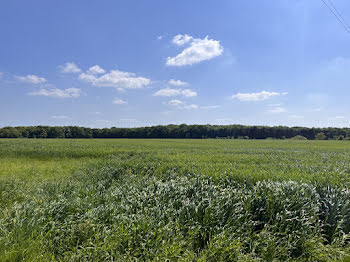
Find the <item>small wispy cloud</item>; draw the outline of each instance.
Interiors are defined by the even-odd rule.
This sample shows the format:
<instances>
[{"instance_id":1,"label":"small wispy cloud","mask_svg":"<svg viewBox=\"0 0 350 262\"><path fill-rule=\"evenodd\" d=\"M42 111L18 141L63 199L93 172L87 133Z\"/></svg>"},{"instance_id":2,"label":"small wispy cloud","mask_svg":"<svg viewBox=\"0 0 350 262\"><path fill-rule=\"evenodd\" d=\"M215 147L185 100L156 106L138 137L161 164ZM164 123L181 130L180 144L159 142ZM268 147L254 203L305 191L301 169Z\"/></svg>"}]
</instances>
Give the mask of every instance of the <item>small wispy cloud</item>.
<instances>
[{"instance_id":1,"label":"small wispy cloud","mask_svg":"<svg viewBox=\"0 0 350 262\"><path fill-rule=\"evenodd\" d=\"M277 114L286 112L286 109L283 107L278 106L278 107L271 108L267 111L268 113Z\"/></svg>"},{"instance_id":2,"label":"small wispy cloud","mask_svg":"<svg viewBox=\"0 0 350 262\"><path fill-rule=\"evenodd\" d=\"M40 77L36 75L28 75L24 76L15 76L19 81L33 84L38 84L46 82L46 79L42 77Z\"/></svg>"},{"instance_id":3,"label":"small wispy cloud","mask_svg":"<svg viewBox=\"0 0 350 262\"><path fill-rule=\"evenodd\" d=\"M167 104L173 107L180 109L185 109L189 110L194 109L214 109L220 107L217 105L202 106L195 104L189 104L181 100L175 99L171 100L170 100Z\"/></svg>"},{"instance_id":4,"label":"small wispy cloud","mask_svg":"<svg viewBox=\"0 0 350 262\"><path fill-rule=\"evenodd\" d=\"M122 105L123 105L128 103L124 100L119 98L116 98L113 100L113 104Z\"/></svg>"},{"instance_id":5,"label":"small wispy cloud","mask_svg":"<svg viewBox=\"0 0 350 262\"><path fill-rule=\"evenodd\" d=\"M181 94L185 96L186 97L193 97L197 96L197 92L194 91L190 89L183 89L182 91L181 89Z\"/></svg>"},{"instance_id":6,"label":"small wispy cloud","mask_svg":"<svg viewBox=\"0 0 350 262\"><path fill-rule=\"evenodd\" d=\"M208 106L202 106L199 108L206 109L215 109L221 107L218 105L210 105Z\"/></svg>"},{"instance_id":7,"label":"small wispy cloud","mask_svg":"<svg viewBox=\"0 0 350 262\"><path fill-rule=\"evenodd\" d=\"M188 104L190 105L185 105L184 104L183 109L197 109L200 107L198 105L194 104Z\"/></svg>"},{"instance_id":8,"label":"small wispy cloud","mask_svg":"<svg viewBox=\"0 0 350 262\"><path fill-rule=\"evenodd\" d=\"M58 67L62 73L78 73L82 71L74 62L68 62L63 65L58 66Z\"/></svg>"},{"instance_id":9,"label":"small wispy cloud","mask_svg":"<svg viewBox=\"0 0 350 262\"><path fill-rule=\"evenodd\" d=\"M169 33L164 33L162 34L157 36L157 40L161 40L165 38L168 34Z\"/></svg>"},{"instance_id":10,"label":"small wispy cloud","mask_svg":"<svg viewBox=\"0 0 350 262\"><path fill-rule=\"evenodd\" d=\"M261 91L262 92L250 93L238 93L234 95L231 96L232 99L237 99L241 101L261 101L266 100L272 97L284 95L286 95L289 93L285 92L281 93L277 92Z\"/></svg>"},{"instance_id":11,"label":"small wispy cloud","mask_svg":"<svg viewBox=\"0 0 350 262\"><path fill-rule=\"evenodd\" d=\"M71 118L65 115L54 115L52 116L51 117L51 118L56 119L69 119Z\"/></svg>"},{"instance_id":12,"label":"small wispy cloud","mask_svg":"<svg viewBox=\"0 0 350 262\"><path fill-rule=\"evenodd\" d=\"M161 89L154 93L153 96L161 96L168 97L182 95L186 97L193 97L197 96L197 92L194 91L190 89L180 89L168 88L170 87L162 89Z\"/></svg>"},{"instance_id":13,"label":"small wispy cloud","mask_svg":"<svg viewBox=\"0 0 350 262\"><path fill-rule=\"evenodd\" d=\"M173 37L175 38L172 39L172 43L176 45L181 46L193 40L193 37L186 34L185 35L179 34Z\"/></svg>"},{"instance_id":14,"label":"small wispy cloud","mask_svg":"<svg viewBox=\"0 0 350 262\"><path fill-rule=\"evenodd\" d=\"M161 89L154 93L153 96L163 96L167 97L176 96L181 94L181 90L180 89L164 88L165 89Z\"/></svg>"},{"instance_id":15,"label":"small wispy cloud","mask_svg":"<svg viewBox=\"0 0 350 262\"><path fill-rule=\"evenodd\" d=\"M79 97L82 93L81 89L77 88L60 89L56 88L48 89L43 88L38 91L33 92L29 93L29 95L34 96L42 96L58 98L75 98Z\"/></svg>"},{"instance_id":16,"label":"small wispy cloud","mask_svg":"<svg viewBox=\"0 0 350 262\"><path fill-rule=\"evenodd\" d=\"M168 103L169 105L179 107L177 106L181 106L185 104L186 103L180 100L174 99L175 100L170 100Z\"/></svg>"},{"instance_id":17,"label":"small wispy cloud","mask_svg":"<svg viewBox=\"0 0 350 262\"><path fill-rule=\"evenodd\" d=\"M179 80L170 79L168 82L169 85L176 86L187 86L188 84L189 83Z\"/></svg>"}]
</instances>

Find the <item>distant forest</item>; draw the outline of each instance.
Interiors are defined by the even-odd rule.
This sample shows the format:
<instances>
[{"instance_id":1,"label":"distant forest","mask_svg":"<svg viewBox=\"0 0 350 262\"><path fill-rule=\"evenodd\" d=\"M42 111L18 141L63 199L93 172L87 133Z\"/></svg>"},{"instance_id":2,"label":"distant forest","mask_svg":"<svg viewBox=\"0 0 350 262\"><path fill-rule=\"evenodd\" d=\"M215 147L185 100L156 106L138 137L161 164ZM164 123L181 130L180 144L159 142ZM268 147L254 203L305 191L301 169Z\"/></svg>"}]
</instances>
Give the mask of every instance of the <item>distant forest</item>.
<instances>
[{"instance_id":1,"label":"distant forest","mask_svg":"<svg viewBox=\"0 0 350 262\"><path fill-rule=\"evenodd\" d=\"M307 139L311 140L315 139L324 140L328 139L345 140L350 140L350 128L317 128L295 127L276 126L272 127L266 126L225 125L190 125L183 124L179 125L173 125L127 128L119 128L115 127L109 128L90 128L74 126L30 126L6 127L0 128L0 138L93 138L195 138L199 139L212 138L239 139Z\"/></svg>"}]
</instances>

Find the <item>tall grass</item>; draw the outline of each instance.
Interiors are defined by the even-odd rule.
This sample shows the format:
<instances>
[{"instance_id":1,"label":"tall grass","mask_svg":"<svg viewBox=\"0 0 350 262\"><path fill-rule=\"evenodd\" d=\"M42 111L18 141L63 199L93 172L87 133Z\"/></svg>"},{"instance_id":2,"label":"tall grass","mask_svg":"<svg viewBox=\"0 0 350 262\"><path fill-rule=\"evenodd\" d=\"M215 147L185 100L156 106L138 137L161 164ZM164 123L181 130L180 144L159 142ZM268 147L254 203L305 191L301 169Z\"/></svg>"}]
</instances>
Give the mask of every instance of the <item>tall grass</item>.
<instances>
[{"instance_id":1,"label":"tall grass","mask_svg":"<svg viewBox=\"0 0 350 262\"><path fill-rule=\"evenodd\" d=\"M0 183L1 204L0 219L0 261L176 261L341 261L350 255L350 200L348 160L350 145L335 143L282 142L232 141L150 140L107 140L99 142L91 141L71 141L63 147L60 141L51 141L47 144L43 143L39 152L27 151L26 141L17 140L9 143L24 143L23 147L17 146L23 160L34 159L62 159L69 163L70 159L65 154L78 158L81 154L93 160L78 168L69 170L75 174L54 178L55 171L51 169L47 176L33 181L17 179L5 174ZM18 158L15 148L0 148L8 153L9 160ZM83 144L86 148L80 148L75 145Z\"/></svg>"}]
</instances>

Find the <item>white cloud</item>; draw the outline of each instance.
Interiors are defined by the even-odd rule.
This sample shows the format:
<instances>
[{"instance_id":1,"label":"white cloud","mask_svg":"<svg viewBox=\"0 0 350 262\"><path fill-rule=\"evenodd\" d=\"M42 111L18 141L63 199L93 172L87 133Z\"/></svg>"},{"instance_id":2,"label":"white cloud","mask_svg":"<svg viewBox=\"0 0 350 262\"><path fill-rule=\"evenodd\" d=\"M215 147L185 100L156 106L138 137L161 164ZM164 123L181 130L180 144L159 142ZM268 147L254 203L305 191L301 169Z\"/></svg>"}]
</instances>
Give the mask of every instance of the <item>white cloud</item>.
<instances>
[{"instance_id":1,"label":"white cloud","mask_svg":"<svg viewBox=\"0 0 350 262\"><path fill-rule=\"evenodd\" d=\"M185 96L186 97L193 97L197 96L197 92L194 91L190 89L183 89L182 91L181 89L181 94Z\"/></svg>"},{"instance_id":2,"label":"white cloud","mask_svg":"<svg viewBox=\"0 0 350 262\"><path fill-rule=\"evenodd\" d=\"M79 79L90 83L95 86L102 87L113 87L119 90L124 89L134 89L141 88L150 84L150 79L142 77L137 77L134 73L118 71L119 70L111 70L110 72L102 75L98 77L98 76L88 73L83 73L79 75Z\"/></svg>"},{"instance_id":3,"label":"white cloud","mask_svg":"<svg viewBox=\"0 0 350 262\"><path fill-rule=\"evenodd\" d=\"M187 103L180 100L175 99L170 101L167 104L171 106L175 107L179 109L184 109L188 110L195 109L212 109L220 107L216 105L212 106L201 106L194 104L187 104Z\"/></svg>"},{"instance_id":4,"label":"white cloud","mask_svg":"<svg viewBox=\"0 0 350 262\"><path fill-rule=\"evenodd\" d=\"M286 112L286 109L282 107L275 107L270 109L269 108L268 113L271 113L276 114Z\"/></svg>"},{"instance_id":5,"label":"white cloud","mask_svg":"<svg viewBox=\"0 0 350 262\"><path fill-rule=\"evenodd\" d=\"M69 119L69 117L64 115L55 115L51 117L54 119Z\"/></svg>"},{"instance_id":6,"label":"white cloud","mask_svg":"<svg viewBox=\"0 0 350 262\"><path fill-rule=\"evenodd\" d=\"M183 51L174 57L168 57L166 64L169 66L182 66L195 64L207 60L209 60L222 54L223 48L218 40L208 39L208 35L203 39L192 38L191 36L185 35L178 35L173 38L173 43L177 45L182 45L189 42L189 46L184 49Z\"/></svg>"},{"instance_id":7,"label":"white cloud","mask_svg":"<svg viewBox=\"0 0 350 262\"><path fill-rule=\"evenodd\" d=\"M95 75L87 74L88 73L84 73L80 74L78 78L81 80L92 83L96 82L97 78Z\"/></svg>"},{"instance_id":8,"label":"white cloud","mask_svg":"<svg viewBox=\"0 0 350 262\"><path fill-rule=\"evenodd\" d=\"M179 34L173 37L172 42L173 44L181 46L193 40L193 37L186 34L185 35Z\"/></svg>"},{"instance_id":9,"label":"white cloud","mask_svg":"<svg viewBox=\"0 0 350 262\"><path fill-rule=\"evenodd\" d=\"M215 109L221 107L218 105L211 105L209 106L202 106L199 108L206 109Z\"/></svg>"},{"instance_id":10,"label":"white cloud","mask_svg":"<svg viewBox=\"0 0 350 262\"><path fill-rule=\"evenodd\" d=\"M121 93L125 93L127 91L125 89L121 88L117 88L115 89Z\"/></svg>"},{"instance_id":11,"label":"white cloud","mask_svg":"<svg viewBox=\"0 0 350 262\"><path fill-rule=\"evenodd\" d=\"M97 65L91 67L87 70L87 74L94 75L101 74L105 73L105 70L99 66Z\"/></svg>"},{"instance_id":12,"label":"white cloud","mask_svg":"<svg viewBox=\"0 0 350 262\"><path fill-rule=\"evenodd\" d=\"M68 62L63 65L59 66L59 69L60 67L62 73L77 73L81 72L81 69L73 62Z\"/></svg>"},{"instance_id":13,"label":"white cloud","mask_svg":"<svg viewBox=\"0 0 350 262\"><path fill-rule=\"evenodd\" d=\"M345 119L347 117L343 116L335 116L335 119Z\"/></svg>"},{"instance_id":14,"label":"white cloud","mask_svg":"<svg viewBox=\"0 0 350 262\"><path fill-rule=\"evenodd\" d=\"M275 107L281 106L283 104L279 103L275 103L277 104L268 104L268 106Z\"/></svg>"},{"instance_id":15,"label":"white cloud","mask_svg":"<svg viewBox=\"0 0 350 262\"><path fill-rule=\"evenodd\" d=\"M64 89L52 88L54 89L41 89L38 91L29 93L29 95L36 96L43 96L61 98L75 98L80 96L82 92L81 89L76 88L72 88Z\"/></svg>"},{"instance_id":16,"label":"white cloud","mask_svg":"<svg viewBox=\"0 0 350 262\"><path fill-rule=\"evenodd\" d=\"M157 96L163 96L167 97L176 96L181 94L181 90L180 89L164 88L159 90L152 95Z\"/></svg>"},{"instance_id":17,"label":"white cloud","mask_svg":"<svg viewBox=\"0 0 350 262\"><path fill-rule=\"evenodd\" d=\"M120 105L127 104L127 102L121 99L117 98L113 100L113 104L114 104Z\"/></svg>"},{"instance_id":18,"label":"white cloud","mask_svg":"<svg viewBox=\"0 0 350 262\"><path fill-rule=\"evenodd\" d=\"M188 84L189 83L179 80L170 79L168 82L169 85L176 86L187 86Z\"/></svg>"},{"instance_id":19,"label":"white cloud","mask_svg":"<svg viewBox=\"0 0 350 262\"><path fill-rule=\"evenodd\" d=\"M16 76L17 79L23 82L31 83L34 84L38 84L46 82L46 79L42 77L39 77L35 75L29 75L25 76Z\"/></svg>"},{"instance_id":20,"label":"white cloud","mask_svg":"<svg viewBox=\"0 0 350 262\"><path fill-rule=\"evenodd\" d=\"M237 99L241 101L260 101L268 99L275 96L285 95L287 94L286 92L280 93L276 92L260 91L262 92L252 93L238 93L234 95L232 95L231 99Z\"/></svg>"},{"instance_id":21,"label":"white cloud","mask_svg":"<svg viewBox=\"0 0 350 262\"><path fill-rule=\"evenodd\" d=\"M168 104L172 106L177 106L175 107L181 106L185 104L184 102L180 100L175 99L170 101L169 102Z\"/></svg>"},{"instance_id":22,"label":"white cloud","mask_svg":"<svg viewBox=\"0 0 350 262\"><path fill-rule=\"evenodd\" d=\"M167 87L168 88L161 89L157 91L157 92L152 95L157 96L163 96L168 97L182 95L186 97L192 97L197 96L197 93L194 91L190 89L175 89Z\"/></svg>"},{"instance_id":23,"label":"white cloud","mask_svg":"<svg viewBox=\"0 0 350 262\"><path fill-rule=\"evenodd\" d=\"M189 104L191 105L186 105L182 107L185 109L197 109L200 107L198 105L194 104Z\"/></svg>"},{"instance_id":24,"label":"white cloud","mask_svg":"<svg viewBox=\"0 0 350 262\"><path fill-rule=\"evenodd\" d=\"M164 33L162 34L157 36L157 40L161 40L165 38L168 34L169 33Z\"/></svg>"}]
</instances>

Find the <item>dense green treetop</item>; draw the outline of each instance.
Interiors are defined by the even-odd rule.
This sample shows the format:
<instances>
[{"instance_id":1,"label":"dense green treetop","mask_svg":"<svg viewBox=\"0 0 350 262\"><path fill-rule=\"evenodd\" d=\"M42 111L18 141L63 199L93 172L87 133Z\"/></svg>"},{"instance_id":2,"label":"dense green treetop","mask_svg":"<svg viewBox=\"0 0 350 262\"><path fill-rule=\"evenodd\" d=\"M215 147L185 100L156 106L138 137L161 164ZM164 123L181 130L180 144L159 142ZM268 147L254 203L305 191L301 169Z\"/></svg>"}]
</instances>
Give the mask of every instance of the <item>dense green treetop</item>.
<instances>
[{"instance_id":1,"label":"dense green treetop","mask_svg":"<svg viewBox=\"0 0 350 262\"><path fill-rule=\"evenodd\" d=\"M0 128L0 138L217 138L240 139L283 139L294 138L299 135L308 139L350 139L350 128L316 128L296 127L276 126L272 127L266 126L225 125L190 125L183 124L179 125L174 125L127 128L118 128L114 127L98 129L99 128L90 128L74 126L29 126L7 127Z\"/></svg>"}]
</instances>

